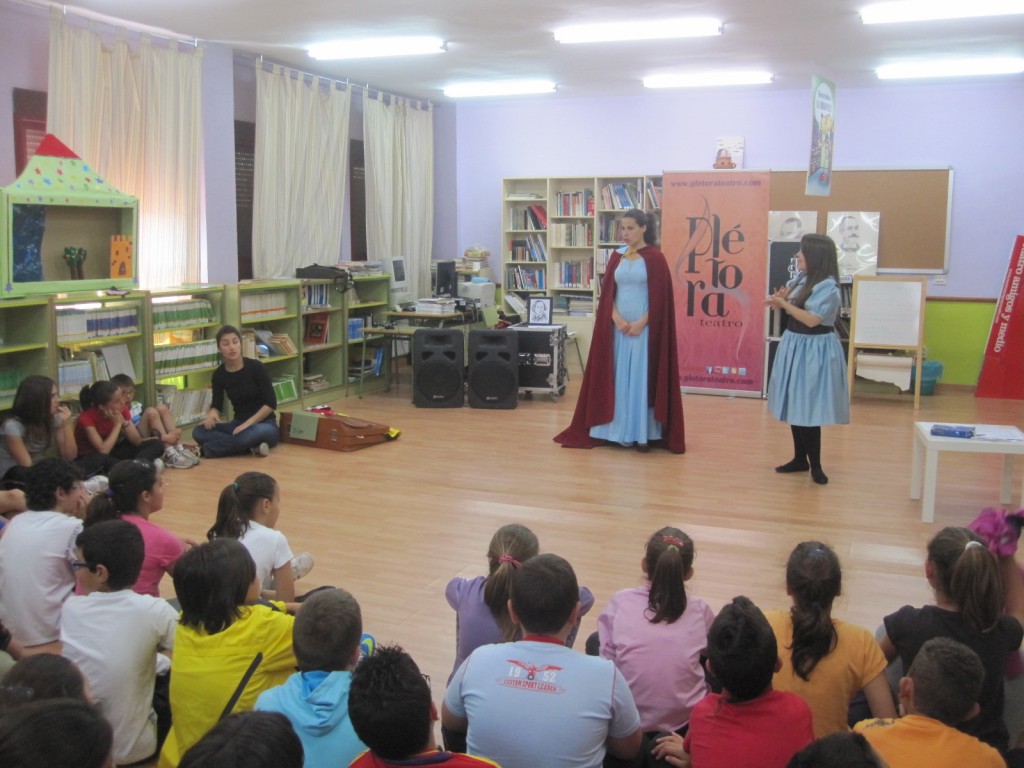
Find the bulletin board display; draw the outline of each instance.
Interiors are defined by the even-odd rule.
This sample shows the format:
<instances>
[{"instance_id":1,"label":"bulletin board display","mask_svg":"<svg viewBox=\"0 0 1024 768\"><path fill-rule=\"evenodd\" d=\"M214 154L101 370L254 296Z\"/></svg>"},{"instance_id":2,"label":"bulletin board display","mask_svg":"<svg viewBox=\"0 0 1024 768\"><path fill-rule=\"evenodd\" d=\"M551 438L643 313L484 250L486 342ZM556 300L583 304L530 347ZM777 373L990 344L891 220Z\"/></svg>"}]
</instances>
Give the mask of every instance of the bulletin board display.
<instances>
[{"instance_id":1,"label":"bulletin board display","mask_svg":"<svg viewBox=\"0 0 1024 768\"><path fill-rule=\"evenodd\" d=\"M897 273L939 274L947 271L953 183L953 170L947 167L931 169L835 170L832 176L832 194L827 197L805 196L806 171L771 171L770 210L818 211L819 232L827 227L829 211L879 211L878 273Z\"/></svg>"}]
</instances>

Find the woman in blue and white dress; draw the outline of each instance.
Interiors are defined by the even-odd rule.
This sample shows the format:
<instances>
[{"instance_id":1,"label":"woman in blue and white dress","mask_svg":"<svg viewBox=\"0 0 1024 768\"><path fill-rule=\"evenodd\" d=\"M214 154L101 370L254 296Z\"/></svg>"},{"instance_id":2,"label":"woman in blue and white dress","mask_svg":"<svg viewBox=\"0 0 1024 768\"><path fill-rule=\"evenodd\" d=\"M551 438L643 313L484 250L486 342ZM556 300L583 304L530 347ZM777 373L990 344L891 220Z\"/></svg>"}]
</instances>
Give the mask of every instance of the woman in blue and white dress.
<instances>
[{"instance_id":1,"label":"woman in blue and white dress","mask_svg":"<svg viewBox=\"0 0 1024 768\"><path fill-rule=\"evenodd\" d=\"M768 298L766 303L788 313L788 323L776 354L768 391L768 406L775 417L790 424L794 448L794 459L776 468L779 473L810 471L815 483L823 485L829 481L821 466L821 425L849 423L849 399L846 358L833 326L840 308L837 250L834 241L826 235L808 234L803 237L797 257L798 275Z\"/></svg>"}]
</instances>

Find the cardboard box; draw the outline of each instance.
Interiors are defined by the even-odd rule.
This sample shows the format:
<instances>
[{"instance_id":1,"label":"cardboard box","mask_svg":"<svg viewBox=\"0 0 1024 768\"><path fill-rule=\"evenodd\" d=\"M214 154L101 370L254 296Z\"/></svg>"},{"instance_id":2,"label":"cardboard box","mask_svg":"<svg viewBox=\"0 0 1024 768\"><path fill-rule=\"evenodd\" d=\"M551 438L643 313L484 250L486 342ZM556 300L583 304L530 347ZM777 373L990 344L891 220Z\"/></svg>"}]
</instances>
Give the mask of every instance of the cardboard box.
<instances>
[{"instance_id":1,"label":"cardboard box","mask_svg":"<svg viewBox=\"0 0 1024 768\"><path fill-rule=\"evenodd\" d=\"M384 442L392 431L387 425L371 422L348 416L339 415L329 416L299 411L281 413L279 421L282 442L292 444L329 450L348 452Z\"/></svg>"}]
</instances>

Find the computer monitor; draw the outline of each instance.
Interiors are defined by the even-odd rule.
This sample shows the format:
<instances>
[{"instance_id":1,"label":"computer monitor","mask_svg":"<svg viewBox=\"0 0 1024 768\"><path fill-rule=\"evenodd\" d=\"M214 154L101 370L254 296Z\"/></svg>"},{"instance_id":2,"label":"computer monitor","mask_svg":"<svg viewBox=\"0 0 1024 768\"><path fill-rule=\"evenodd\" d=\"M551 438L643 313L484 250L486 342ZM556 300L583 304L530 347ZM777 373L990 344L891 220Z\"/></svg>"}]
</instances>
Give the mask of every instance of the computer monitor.
<instances>
[{"instance_id":1,"label":"computer monitor","mask_svg":"<svg viewBox=\"0 0 1024 768\"><path fill-rule=\"evenodd\" d=\"M458 277L456 271L456 262L452 260L436 262L436 268L433 293L434 297L440 297L444 296L453 298L457 296L457 283Z\"/></svg>"}]
</instances>

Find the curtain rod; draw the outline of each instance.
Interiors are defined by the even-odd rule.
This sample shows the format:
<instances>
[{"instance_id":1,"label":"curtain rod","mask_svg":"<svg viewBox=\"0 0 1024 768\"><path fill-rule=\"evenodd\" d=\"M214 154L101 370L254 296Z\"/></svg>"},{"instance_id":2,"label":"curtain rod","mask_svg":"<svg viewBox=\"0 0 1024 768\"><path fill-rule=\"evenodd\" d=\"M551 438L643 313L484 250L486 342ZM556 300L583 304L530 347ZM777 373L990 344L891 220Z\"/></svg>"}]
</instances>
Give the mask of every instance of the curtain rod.
<instances>
[{"instance_id":1,"label":"curtain rod","mask_svg":"<svg viewBox=\"0 0 1024 768\"><path fill-rule=\"evenodd\" d=\"M427 99L396 94L374 87L369 84L361 84L350 81L348 78L340 79L301 70L289 65L274 61L261 54L252 54L244 52L235 52L241 58L249 58L259 65L267 64L273 66L278 66L288 71L304 77L316 78L333 83L363 90L368 96L372 93L389 97L393 102L397 99L418 103L420 109L433 107L431 100Z\"/></svg>"},{"instance_id":2,"label":"curtain rod","mask_svg":"<svg viewBox=\"0 0 1024 768\"><path fill-rule=\"evenodd\" d=\"M198 49L201 41L196 36L188 36L176 33L163 29L136 23L99 13L79 8L70 8L63 3L51 2L47 0L11 0L13 3L58 13L65 17L72 16L95 22L100 22L116 30L126 30L160 39L192 45Z\"/></svg>"}]
</instances>

